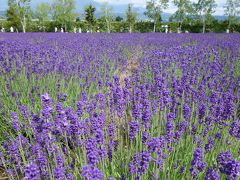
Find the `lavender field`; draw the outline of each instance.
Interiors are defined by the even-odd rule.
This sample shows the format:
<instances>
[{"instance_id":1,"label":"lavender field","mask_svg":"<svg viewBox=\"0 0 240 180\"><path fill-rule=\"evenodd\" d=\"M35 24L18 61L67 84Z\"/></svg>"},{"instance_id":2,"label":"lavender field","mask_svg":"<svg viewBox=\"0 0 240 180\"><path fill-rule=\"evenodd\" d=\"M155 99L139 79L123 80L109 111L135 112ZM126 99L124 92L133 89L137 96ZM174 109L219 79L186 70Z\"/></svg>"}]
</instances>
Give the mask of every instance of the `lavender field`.
<instances>
[{"instance_id":1,"label":"lavender field","mask_svg":"<svg viewBox=\"0 0 240 180\"><path fill-rule=\"evenodd\" d=\"M0 170L0 178L7 179L44 180L52 179L61 180L83 179L88 180L132 180L136 179L149 180L183 180L194 179L217 180L223 179L236 180L240 179L240 34L164 34L157 33L137 34L106 34L102 33L90 34L35 33L17 34L1 33L0 38Z\"/></svg>"}]
</instances>

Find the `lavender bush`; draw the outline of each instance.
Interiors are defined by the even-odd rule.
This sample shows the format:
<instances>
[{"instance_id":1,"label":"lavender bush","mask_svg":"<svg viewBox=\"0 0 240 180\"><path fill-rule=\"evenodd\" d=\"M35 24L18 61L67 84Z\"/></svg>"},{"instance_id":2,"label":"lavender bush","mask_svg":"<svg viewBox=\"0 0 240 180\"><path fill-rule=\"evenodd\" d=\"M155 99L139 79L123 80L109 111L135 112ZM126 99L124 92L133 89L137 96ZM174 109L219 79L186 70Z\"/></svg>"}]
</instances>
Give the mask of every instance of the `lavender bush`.
<instances>
[{"instance_id":1,"label":"lavender bush","mask_svg":"<svg viewBox=\"0 0 240 180\"><path fill-rule=\"evenodd\" d=\"M88 180L117 179L204 179L209 180L228 179L237 180L240 176L240 50L240 36L236 34L106 34L43 34L39 33L15 34L5 34L0 34L0 118L1 122L0 133L0 165L4 170L9 179L84 179Z\"/></svg>"}]
</instances>

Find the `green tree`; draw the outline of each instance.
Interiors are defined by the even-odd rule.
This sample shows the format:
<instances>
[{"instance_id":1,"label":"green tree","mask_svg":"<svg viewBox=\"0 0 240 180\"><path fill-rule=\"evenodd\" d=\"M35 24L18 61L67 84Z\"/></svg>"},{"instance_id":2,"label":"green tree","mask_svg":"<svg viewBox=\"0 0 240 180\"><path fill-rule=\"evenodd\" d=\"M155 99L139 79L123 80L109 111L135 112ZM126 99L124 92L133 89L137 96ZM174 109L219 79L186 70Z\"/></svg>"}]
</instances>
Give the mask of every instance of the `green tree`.
<instances>
[{"instance_id":1,"label":"green tree","mask_svg":"<svg viewBox=\"0 0 240 180\"><path fill-rule=\"evenodd\" d=\"M35 15L37 19L38 17L41 27L42 25L44 32L45 30L44 26L45 26L44 22L48 20L49 20L49 16L51 9L50 5L48 4L50 3L41 3L37 5Z\"/></svg>"},{"instance_id":2,"label":"green tree","mask_svg":"<svg viewBox=\"0 0 240 180\"><path fill-rule=\"evenodd\" d=\"M78 15L75 11L74 13L75 7L75 0L55 0L53 3L52 7L53 15L54 20L59 24L67 31L67 29L72 27L73 22L77 20L75 19L79 16Z\"/></svg>"},{"instance_id":3,"label":"green tree","mask_svg":"<svg viewBox=\"0 0 240 180\"><path fill-rule=\"evenodd\" d=\"M228 18L228 29L230 29L232 24L236 22L237 22L238 18L238 17L240 14L240 0L227 0L225 8L225 14Z\"/></svg>"},{"instance_id":4,"label":"green tree","mask_svg":"<svg viewBox=\"0 0 240 180\"><path fill-rule=\"evenodd\" d=\"M17 3L16 5L15 0L8 0L8 8L6 14L7 18L7 22L8 21L10 26L11 26L15 29L20 29L21 25L20 19L17 13Z\"/></svg>"},{"instance_id":5,"label":"green tree","mask_svg":"<svg viewBox=\"0 0 240 180\"><path fill-rule=\"evenodd\" d=\"M109 6L107 2L104 2L101 8L101 11L103 15L103 17L105 20L107 27L108 33L112 32L111 31L111 23L113 18L112 13L112 7Z\"/></svg>"},{"instance_id":6,"label":"green tree","mask_svg":"<svg viewBox=\"0 0 240 180\"><path fill-rule=\"evenodd\" d=\"M146 12L144 12L144 16L145 15L150 19L152 20L154 25L153 30L155 32L156 32L156 28L157 22L161 21L161 14L162 10L166 9L168 6L168 4L169 0L149 0L151 1L147 1L146 6Z\"/></svg>"},{"instance_id":7,"label":"green tree","mask_svg":"<svg viewBox=\"0 0 240 180\"><path fill-rule=\"evenodd\" d=\"M137 18L137 14L134 10L133 8L133 4L129 3L131 4L128 4L128 7L126 13L127 21L129 25L129 32L131 33L133 29L133 27L135 23Z\"/></svg>"},{"instance_id":8,"label":"green tree","mask_svg":"<svg viewBox=\"0 0 240 180\"><path fill-rule=\"evenodd\" d=\"M22 28L22 30L25 34L27 25L27 20L30 19L32 12L30 6L30 4L31 0L8 0L8 4L7 17L10 22L17 28L19 25L20 24Z\"/></svg>"},{"instance_id":9,"label":"green tree","mask_svg":"<svg viewBox=\"0 0 240 180\"><path fill-rule=\"evenodd\" d=\"M86 7L85 10L85 20L87 21L88 25L89 28L92 33L93 30L94 25L95 27L96 22L96 18L94 12L95 14L96 8L92 5L90 5Z\"/></svg>"},{"instance_id":10,"label":"green tree","mask_svg":"<svg viewBox=\"0 0 240 180\"><path fill-rule=\"evenodd\" d=\"M203 24L203 27L202 32L205 33L206 29L206 24L207 22L212 20L212 14L216 11L214 10L217 6L217 3L216 5L215 0L198 0L197 4L195 4L195 8L196 12Z\"/></svg>"},{"instance_id":11,"label":"green tree","mask_svg":"<svg viewBox=\"0 0 240 180\"><path fill-rule=\"evenodd\" d=\"M177 7L177 11L173 14L173 19L179 22L179 26L180 30L182 30L182 26L184 22L192 11L192 8L190 0L174 0L173 2L176 7Z\"/></svg>"},{"instance_id":12,"label":"green tree","mask_svg":"<svg viewBox=\"0 0 240 180\"><path fill-rule=\"evenodd\" d=\"M121 16L116 16L115 20L116 22L120 22L124 20L123 19Z\"/></svg>"}]
</instances>

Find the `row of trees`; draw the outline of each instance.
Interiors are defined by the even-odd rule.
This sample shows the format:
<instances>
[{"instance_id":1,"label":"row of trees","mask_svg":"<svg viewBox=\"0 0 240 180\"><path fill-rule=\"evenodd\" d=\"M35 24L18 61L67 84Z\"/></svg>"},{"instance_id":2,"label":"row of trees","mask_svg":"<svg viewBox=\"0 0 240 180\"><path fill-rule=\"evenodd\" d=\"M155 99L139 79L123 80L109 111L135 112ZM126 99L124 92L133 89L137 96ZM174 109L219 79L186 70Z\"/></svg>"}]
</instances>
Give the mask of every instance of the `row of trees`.
<instances>
[{"instance_id":1,"label":"row of trees","mask_svg":"<svg viewBox=\"0 0 240 180\"><path fill-rule=\"evenodd\" d=\"M39 25L44 32L47 21L54 21L57 26L64 28L65 31L69 31L73 26L74 22L80 21L79 14L75 10L76 7L75 0L54 0L52 4L46 3L40 3L34 13L30 6L31 0L8 0L7 19L12 26L25 32L28 23L33 18L38 19ZM206 24L214 20L213 15L217 6L215 0L200 0L196 3L192 2L189 0L173 0L174 5L178 8L169 20L173 22L178 22L180 32L182 29L184 24L190 24L196 21L200 21L202 24L202 32L206 32ZM144 13L153 24L153 32L156 32L156 27L161 21L163 11L169 7L169 0L148 0L146 3L146 10ZM228 18L228 28L230 29L232 25L236 23L240 14L240 0L226 0L225 14ZM107 32L111 32L111 25L113 21L123 21L122 17L113 18L113 8L106 2L104 2L101 7L101 17L97 20L100 21L105 22L107 28ZM96 8L92 5L88 5L84 11L84 21L87 22L87 28L92 32L97 21L95 14ZM138 16L133 4L128 4L126 12L126 18L125 20L128 25L129 32L132 32Z\"/></svg>"},{"instance_id":2,"label":"row of trees","mask_svg":"<svg viewBox=\"0 0 240 180\"><path fill-rule=\"evenodd\" d=\"M217 6L215 0L200 0L196 3L192 2L189 0L173 0L174 5L177 7L177 11L171 16L170 21L175 21L179 22L179 27L180 31L182 30L182 26L185 21L187 21L191 23L191 21L196 21L200 20L203 24L202 31L204 33L206 29L206 23L213 20L214 19L212 15L215 11L215 9ZM168 6L169 0L149 0L151 1L147 1L147 3L146 7L147 11L145 13L149 18L153 20L154 24L154 32L155 30L156 24L158 23L161 18L161 14L163 10L165 10ZM240 14L240 0L226 0L225 13L225 14L228 18L228 29L230 29L232 24L237 22L238 18Z\"/></svg>"}]
</instances>

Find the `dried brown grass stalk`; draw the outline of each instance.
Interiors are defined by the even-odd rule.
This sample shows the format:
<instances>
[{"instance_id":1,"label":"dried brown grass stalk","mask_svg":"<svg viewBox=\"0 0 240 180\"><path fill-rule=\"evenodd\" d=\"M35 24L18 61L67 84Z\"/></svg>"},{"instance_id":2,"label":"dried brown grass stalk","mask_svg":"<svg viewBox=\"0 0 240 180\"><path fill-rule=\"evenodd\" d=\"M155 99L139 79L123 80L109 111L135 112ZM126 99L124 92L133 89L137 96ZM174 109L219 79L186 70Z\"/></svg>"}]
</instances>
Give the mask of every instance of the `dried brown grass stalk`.
<instances>
[{"instance_id":1,"label":"dried brown grass stalk","mask_svg":"<svg viewBox=\"0 0 240 180\"><path fill-rule=\"evenodd\" d=\"M120 65L117 69L114 74L118 76L119 78L120 87L123 88L125 85L125 80L126 78L130 78L136 70L137 71L140 67L140 59L143 52L142 48L143 47L139 46L134 47L130 53L131 53L127 60L127 66ZM131 117L127 116L123 117L114 117L112 120L116 123L117 127L123 131L126 131L126 125L131 121Z\"/></svg>"},{"instance_id":2,"label":"dried brown grass stalk","mask_svg":"<svg viewBox=\"0 0 240 180\"><path fill-rule=\"evenodd\" d=\"M0 180L8 180L9 179L8 176L7 171L5 170L6 169L0 166Z\"/></svg>"},{"instance_id":3,"label":"dried brown grass stalk","mask_svg":"<svg viewBox=\"0 0 240 180\"><path fill-rule=\"evenodd\" d=\"M121 66L117 68L115 75L118 75L120 80L120 86L123 87L124 87L125 82L124 81L125 78L128 78L132 76L133 72L139 69L140 65L140 59L143 51L141 46L139 45L134 48L133 49L130 56L127 60L127 67L125 68Z\"/></svg>"}]
</instances>

